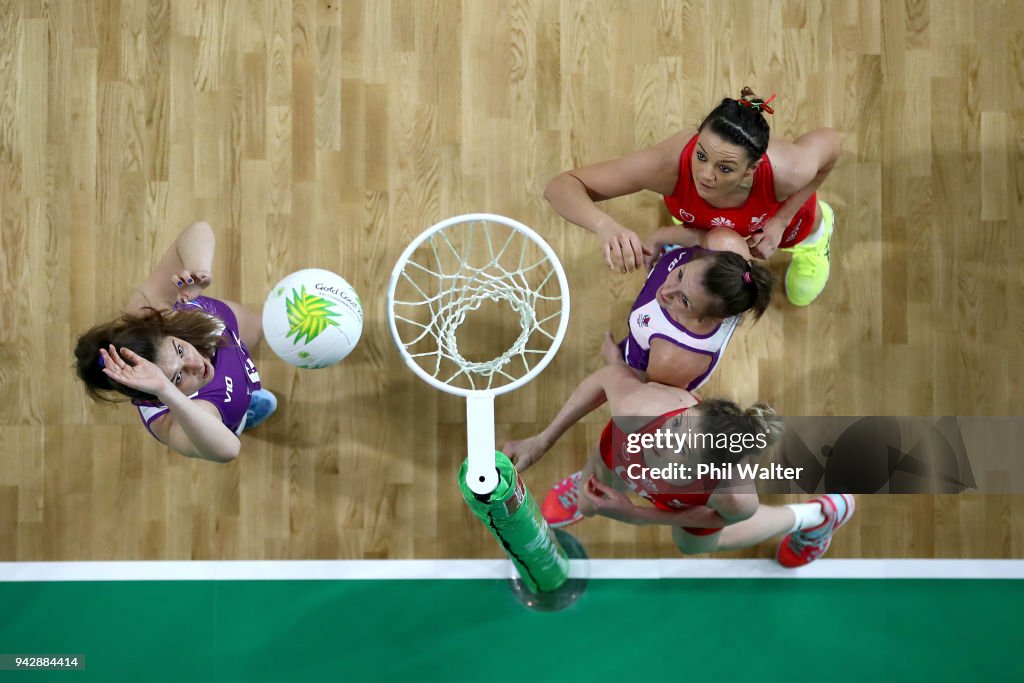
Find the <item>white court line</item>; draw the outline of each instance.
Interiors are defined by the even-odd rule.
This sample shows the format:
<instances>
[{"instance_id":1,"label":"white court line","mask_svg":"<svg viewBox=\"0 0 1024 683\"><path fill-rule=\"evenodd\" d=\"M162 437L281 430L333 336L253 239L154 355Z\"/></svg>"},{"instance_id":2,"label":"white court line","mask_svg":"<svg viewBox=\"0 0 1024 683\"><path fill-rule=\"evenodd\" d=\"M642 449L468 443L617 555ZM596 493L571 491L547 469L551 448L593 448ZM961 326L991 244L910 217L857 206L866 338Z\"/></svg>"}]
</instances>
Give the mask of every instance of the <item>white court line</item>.
<instances>
[{"instance_id":1,"label":"white court line","mask_svg":"<svg viewBox=\"0 0 1024 683\"><path fill-rule=\"evenodd\" d=\"M506 579L514 575L512 565L508 560L314 560L310 561L182 561L0 562L0 582L90 581L293 580ZM651 559L609 560L572 560L571 576L579 578L602 579L733 579L741 578L790 579L1024 579L1024 560L932 559L822 559L798 570L788 570L769 560L745 559Z\"/></svg>"}]
</instances>

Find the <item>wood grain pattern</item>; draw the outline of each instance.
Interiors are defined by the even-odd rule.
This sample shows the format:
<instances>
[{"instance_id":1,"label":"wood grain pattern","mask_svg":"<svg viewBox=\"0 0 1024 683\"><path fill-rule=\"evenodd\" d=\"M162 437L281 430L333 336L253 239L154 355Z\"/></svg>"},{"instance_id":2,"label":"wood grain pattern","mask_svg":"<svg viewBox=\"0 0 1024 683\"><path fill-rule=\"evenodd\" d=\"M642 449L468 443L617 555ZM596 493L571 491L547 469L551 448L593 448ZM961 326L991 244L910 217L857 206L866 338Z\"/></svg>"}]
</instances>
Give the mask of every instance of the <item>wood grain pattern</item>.
<instances>
[{"instance_id":1,"label":"wood grain pattern","mask_svg":"<svg viewBox=\"0 0 1024 683\"><path fill-rule=\"evenodd\" d=\"M843 158L821 193L838 211L831 284L821 299L805 311L789 307L781 290L768 316L740 330L706 394L770 401L786 414L1007 415L1018 413L1024 348L1024 270L1018 266L1024 196L1024 13L1021 3L932 0L747 1L481 0L472 2L336 0L196 1L142 0L0 1L0 560L379 558L499 557L498 547L464 506L454 482L466 438L462 402L428 388L403 367L387 332L383 310L387 274L408 240L441 218L474 210L507 213L545 234L567 266L574 304L568 337L559 356L536 382L497 402L499 440L538 430L580 379L597 366L600 335L608 327L618 332L642 277L612 276L602 267L595 239L558 218L540 196L546 180L565 168L620 156L698 122L711 106L746 85L779 97L773 132L788 138L824 124L844 133ZM144 432L132 410L88 404L69 367L75 334L115 313L180 229L199 217L214 225L218 238L213 294L258 307L271 284L299 267L324 267L340 273L359 290L367 314L363 339L353 355L336 368L308 373L286 366L263 347L255 353L264 381L281 399L279 415L244 437L240 461L224 467L174 457ZM836 557L1024 557L1024 496L862 497L857 515L829 552ZM676 556L667 530L588 520L577 532L594 557ZM526 478L536 496L583 461L607 416L600 412L575 429ZM642 233L666 220L658 196L644 194L609 202L609 210ZM767 544L739 555L768 556Z\"/></svg>"}]
</instances>

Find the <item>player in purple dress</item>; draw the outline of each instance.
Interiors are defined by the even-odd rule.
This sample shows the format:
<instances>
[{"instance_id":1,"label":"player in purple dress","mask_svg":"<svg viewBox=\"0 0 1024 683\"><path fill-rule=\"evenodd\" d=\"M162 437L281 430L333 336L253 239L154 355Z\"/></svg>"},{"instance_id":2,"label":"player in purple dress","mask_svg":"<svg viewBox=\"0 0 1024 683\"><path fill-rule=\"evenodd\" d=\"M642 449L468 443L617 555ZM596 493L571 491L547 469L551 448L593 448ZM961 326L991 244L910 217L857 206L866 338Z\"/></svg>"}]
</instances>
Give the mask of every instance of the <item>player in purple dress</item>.
<instances>
[{"instance_id":1,"label":"player in purple dress","mask_svg":"<svg viewBox=\"0 0 1024 683\"><path fill-rule=\"evenodd\" d=\"M621 343L624 360L646 380L694 391L701 387L713 373L742 317L749 311L758 320L770 304L773 279L767 268L753 262L746 242L731 230L719 228L706 232L694 231L677 225L658 229L645 243L649 274L627 318L628 334Z\"/></svg>"},{"instance_id":2,"label":"player in purple dress","mask_svg":"<svg viewBox=\"0 0 1024 683\"><path fill-rule=\"evenodd\" d=\"M727 228L702 233L679 226L667 226L656 231L644 246L650 273L630 312L627 322L629 333L618 346L623 360L643 380L694 391L704 384L714 371L744 313L751 311L756 320L765 312L771 300L772 276L767 269L750 261L751 255L744 240ZM521 471L540 459L580 416L571 417L564 410L541 432L525 439L506 442L502 450ZM563 479L552 488L542 504L542 510L550 523L561 525L581 519L577 495L581 472L576 472ZM579 397L579 402L593 411L606 400L594 385L582 385L590 387L592 394Z\"/></svg>"},{"instance_id":3,"label":"player in purple dress","mask_svg":"<svg viewBox=\"0 0 1024 683\"><path fill-rule=\"evenodd\" d=\"M660 380L674 370L670 376L676 385L689 391L695 391L705 383L716 367L743 315L725 315L731 309L719 302L718 315L699 314L695 316L686 314L700 303L700 297L714 299L701 290L701 283L718 270L725 270L724 279L735 285L742 302L735 310L753 300L762 306L754 311L758 317L770 299L771 281L769 272L748 271L748 266L732 264L733 268L713 262L721 255L696 247L677 247L661 257L651 271L629 314L627 321L629 333L619 344L628 367L643 373L650 371ZM763 297L760 302L752 292L759 292L754 275L764 276ZM655 357L655 367L651 367L652 350Z\"/></svg>"},{"instance_id":4,"label":"player in purple dress","mask_svg":"<svg viewBox=\"0 0 1024 683\"><path fill-rule=\"evenodd\" d=\"M121 318L94 327L80 336L75 349L77 373L91 398L115 402L120 395L131 399L150 434L181 455L224 463L236 459L240 448L239 434L262 423L276 410L277 401L272 393L261 388L259 376L248 350L263 339L260 315L236 303L198 296L212 281L211 269L215 247L214 232L206 222L197 222L185 229L165 253L149 277L133 292Z\"/></svg>"}]
</instances>

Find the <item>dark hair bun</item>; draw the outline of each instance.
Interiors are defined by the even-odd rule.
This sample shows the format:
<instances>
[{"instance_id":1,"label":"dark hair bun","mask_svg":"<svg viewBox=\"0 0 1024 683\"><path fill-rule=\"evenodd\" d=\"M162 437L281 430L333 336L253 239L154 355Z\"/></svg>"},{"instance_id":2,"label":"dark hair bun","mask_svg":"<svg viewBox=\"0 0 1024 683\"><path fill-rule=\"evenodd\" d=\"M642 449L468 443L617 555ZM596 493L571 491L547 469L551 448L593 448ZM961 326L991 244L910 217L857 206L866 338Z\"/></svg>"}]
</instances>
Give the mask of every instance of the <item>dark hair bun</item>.
<instances>
[{"instance_id":1,"label":"dark hair bun","mask_svg":"<svg viewBox=\"0 0 1024 683\"><path fill-rule=\"evenodd\" d=\"M739 99L726 98L713 110L707 115L698 128L699 132L708 129L727 142L743 147L747 151L748 163L752 164L758 161L767 150L770 134L769 125L764 113L773 113L767 102L757 96L750 87L744 86Z\"/></svg>"}]
</instances>

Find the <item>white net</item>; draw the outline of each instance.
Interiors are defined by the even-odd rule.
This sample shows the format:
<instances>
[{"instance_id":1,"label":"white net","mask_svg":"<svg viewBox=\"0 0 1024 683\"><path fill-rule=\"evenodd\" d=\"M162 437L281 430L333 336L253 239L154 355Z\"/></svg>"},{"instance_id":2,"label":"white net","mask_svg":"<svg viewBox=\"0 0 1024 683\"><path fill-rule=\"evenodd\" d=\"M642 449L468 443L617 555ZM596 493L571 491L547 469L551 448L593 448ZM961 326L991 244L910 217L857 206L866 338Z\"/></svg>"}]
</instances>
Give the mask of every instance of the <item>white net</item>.
<instances>
[{"instance_id":1,"label":"white net","mask_svg":"<svg viewBox=\"0 0 1024 683\"><path fill-rule=\"evenodd\" d=\"M471 391L495 389L512 384L531 373L548 353L556 350L568 313L568 296L561 267L550 248L528 228L502 217L473 215L429 233L397 267L393 276L390 309L397 344L426 375L447 387Z\"/></svg>"}]
</instances>

